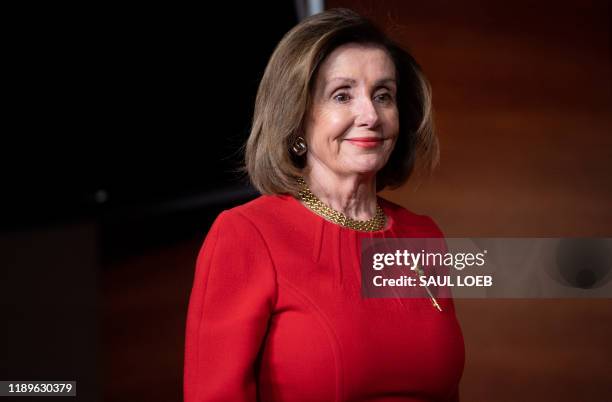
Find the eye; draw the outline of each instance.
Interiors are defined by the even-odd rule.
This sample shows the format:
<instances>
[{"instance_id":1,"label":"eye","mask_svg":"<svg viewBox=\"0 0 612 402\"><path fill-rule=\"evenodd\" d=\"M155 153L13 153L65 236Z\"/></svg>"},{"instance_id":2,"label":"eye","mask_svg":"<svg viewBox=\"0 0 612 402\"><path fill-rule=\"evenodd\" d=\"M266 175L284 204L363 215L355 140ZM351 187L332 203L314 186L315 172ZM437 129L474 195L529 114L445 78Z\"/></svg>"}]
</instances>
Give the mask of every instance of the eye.
<instances>
[{"instance_id":1,"label":"eye","mask_svg":"<svg viewBox=\"0 0 612 402\"><path fill-rule=\"evenodd\" d=\"M345 103L349 101L350 100L350 96L346 93L338 93L332 98L336 101L340 103Z\"/></svg>"},{"instance_id":2,"label":"eye","mask_svg":"<svg viewBox=\"0 0 612 402\"><path fill-rule=\"evenodd\" d=\"M393 101L393 98L390 93L381 93L383 94L376 95L375 98L376 101L384 104L389 103Z\"/></svg>"}]
</instances>

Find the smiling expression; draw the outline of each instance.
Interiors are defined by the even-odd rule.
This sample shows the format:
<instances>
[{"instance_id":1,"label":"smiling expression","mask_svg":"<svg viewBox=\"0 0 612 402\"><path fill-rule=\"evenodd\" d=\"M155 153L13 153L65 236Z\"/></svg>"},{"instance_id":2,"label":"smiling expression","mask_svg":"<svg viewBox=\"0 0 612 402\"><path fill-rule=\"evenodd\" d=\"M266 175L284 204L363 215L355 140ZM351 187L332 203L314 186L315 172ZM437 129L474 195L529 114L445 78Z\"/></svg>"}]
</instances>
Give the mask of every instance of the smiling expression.
<instances>
[{"instance_id":1,"label":"smiling expression","mask_svg":"<svg viewBox=\"0 0 612 402\"><path fill-rule=\"evenodd\" d=\"M396 100L397 90L395 67L391 58L383 48L375 46L350 43L340 46L330 53L320 66L313 90L313 101L305 126L305 137L308 145L307 164L310 168L322 168L336 175L342 176L375 173L385 165L394 147L399 130L399 118Z\"/></svg>"}]
</instances>

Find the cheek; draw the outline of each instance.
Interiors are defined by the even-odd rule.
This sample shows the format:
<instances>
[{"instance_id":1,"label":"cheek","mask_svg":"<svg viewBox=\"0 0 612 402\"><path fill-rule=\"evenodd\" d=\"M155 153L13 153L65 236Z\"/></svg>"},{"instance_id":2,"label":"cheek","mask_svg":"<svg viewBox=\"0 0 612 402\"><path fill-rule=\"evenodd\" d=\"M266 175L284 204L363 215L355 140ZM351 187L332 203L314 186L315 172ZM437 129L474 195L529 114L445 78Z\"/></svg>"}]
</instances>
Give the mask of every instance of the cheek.
<instances>
[{"instance_id":1,"label":"cheek","mask_svg":"<svg viewBox=\"0 0 612 402\"><path fill-rule=\"evenodd\" d=\"M345 111L332 109L322 112L320 120L320 125L321 131L325 133L328 141L332 141L343 135L350 126L350 120L347 115L351 115Z\"/></svg>"},{"instance_id":2,"label":"cheek","mask_svg":"<svg viewBox=\"0 0 612 402\"><path fill-rule=\"evenodd\" d=\"M398 112L396 108L393 109L388 111L386 115L386 122L387 128L386 128L389 133L390 134L397 135L397 134L399 130L399 116Z\"/></svg>"},{"instance_id":3,"label":"cheek","mask_svg":"<svg viewBox=\"0 0 612 402\"><path fill-rule=\"evenodd\" d=\"M347 113L337 110L324 109L317 112L312 118L307 132L309 143L321 146L337 146L339 142L337 140L345 134L347 130L351 125L350 119L347 118Z\"/></svg>"}]
</instances>

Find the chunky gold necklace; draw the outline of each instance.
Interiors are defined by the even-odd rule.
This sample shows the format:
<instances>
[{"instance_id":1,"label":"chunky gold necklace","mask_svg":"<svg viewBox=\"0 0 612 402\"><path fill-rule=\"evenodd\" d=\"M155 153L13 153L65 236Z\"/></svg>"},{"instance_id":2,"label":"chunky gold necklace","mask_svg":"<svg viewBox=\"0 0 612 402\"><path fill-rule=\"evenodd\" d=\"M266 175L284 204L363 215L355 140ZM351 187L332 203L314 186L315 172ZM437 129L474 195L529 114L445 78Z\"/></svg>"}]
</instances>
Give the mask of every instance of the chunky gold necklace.
<instances>
[{"instance_id":1,"label":"chunky gold necklace","mask_svg":"<svg viewBox=\"0 0 612 402\"><path fill-rule=\"evenodd\" d=\"M300 177L298 179L301 189L298 194L299 199L312 211L326 219L334 223L350 229L369 232L382 230L385 226L386 222L386 217L381 207L377 204L375 217L365 221L352 219L340 212L333 209L322 202L311 192L304 179Z\"/></svg>"}]
</instances>

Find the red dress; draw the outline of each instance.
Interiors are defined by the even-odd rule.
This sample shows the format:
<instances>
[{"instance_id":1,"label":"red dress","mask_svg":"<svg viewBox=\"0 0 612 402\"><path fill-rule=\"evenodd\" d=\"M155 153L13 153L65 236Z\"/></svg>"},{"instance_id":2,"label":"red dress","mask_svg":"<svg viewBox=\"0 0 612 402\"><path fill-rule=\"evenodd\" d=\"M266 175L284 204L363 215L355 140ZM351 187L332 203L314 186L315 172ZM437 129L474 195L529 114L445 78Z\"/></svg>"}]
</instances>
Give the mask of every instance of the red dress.
<instances>
[{"instance_id":1,"label":"red dress","mask_svg":"<svg viewBox=\"0 0 612 402\"><path fill-rule=\"evenodd\" d=\"M187 319L184 382L185 402L216 401L306 402L349 401L379 402L420 401L458 401L458 385L464 367L464 344L451 297L439 300L443 312L436 311L428 299L363 299L360 292L359 244L362 236L385 237L441 237L442 233L429 217L418 215L384 199L378 199L388 218L387 229L368 233L341 227L316 215L294 198L288 196L264 196L220 214L208 234L198 257Z\"/></svg>"}]
</instances>

